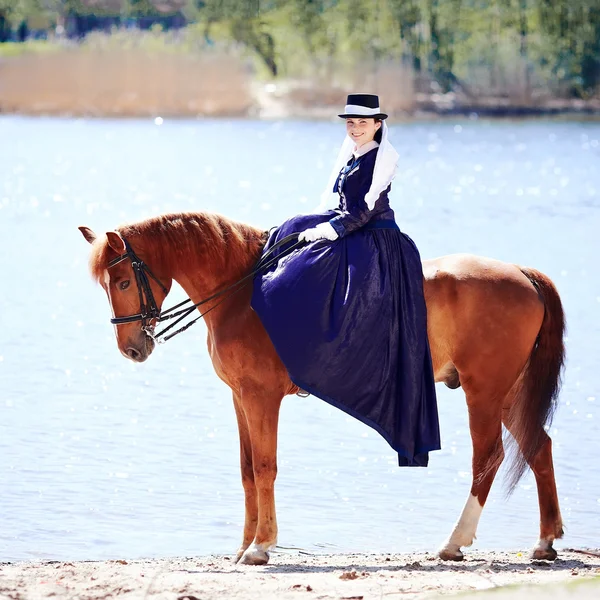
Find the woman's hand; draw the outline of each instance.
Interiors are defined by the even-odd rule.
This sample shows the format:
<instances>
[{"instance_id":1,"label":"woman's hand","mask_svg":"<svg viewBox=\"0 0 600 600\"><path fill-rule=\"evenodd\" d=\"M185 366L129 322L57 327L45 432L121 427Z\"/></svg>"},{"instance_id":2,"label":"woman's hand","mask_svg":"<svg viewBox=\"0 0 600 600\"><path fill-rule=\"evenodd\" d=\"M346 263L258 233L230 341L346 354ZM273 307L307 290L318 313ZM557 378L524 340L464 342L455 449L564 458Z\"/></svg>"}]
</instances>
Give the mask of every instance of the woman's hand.
<instances>
[{"instance_id":1,"label":"woman's hand","mask_svg":"<svg viewBox=\"0 0 600 600\"><path fill-rule=\"evenodd\" d=\"M326 239L332 241L336 240L338 238L338 234L331 224L329 222L319 223L316 227L303 231L299 234L298 241L312 242L321 239Z\"/></svg>"}]
</instances>

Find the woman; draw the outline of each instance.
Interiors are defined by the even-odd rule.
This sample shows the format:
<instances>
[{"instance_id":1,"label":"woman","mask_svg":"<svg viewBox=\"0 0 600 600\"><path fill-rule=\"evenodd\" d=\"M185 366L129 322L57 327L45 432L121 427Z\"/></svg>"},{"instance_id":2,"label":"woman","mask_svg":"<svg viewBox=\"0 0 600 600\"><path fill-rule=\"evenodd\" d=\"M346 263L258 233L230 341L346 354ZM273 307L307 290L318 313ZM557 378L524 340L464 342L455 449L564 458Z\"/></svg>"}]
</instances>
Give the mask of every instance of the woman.
<instances>
[{"instance_id":1,"label":"woman","mask_svg":"<svg viewBox=\"0 0 600 600\"><path fill-rule=\"evenodd\" d=\"M386 114L380 112L378 96L352 93L348 97L344 115L347 134L331 177L327 197L333 191L339 201L338 209L293 217L271 232L265 251L291 233L299 233L298 239L308 244L279 259L278 264L255 278L252 306L259 315L294 383L302 389L332 404L378 431L398 454L400 466L428 466L428 452L440 448L436 398L427 333L427 326L420 256L412 240L398 229L388 197L399 156L387 139Z\"/></svg>"}]
</instances>

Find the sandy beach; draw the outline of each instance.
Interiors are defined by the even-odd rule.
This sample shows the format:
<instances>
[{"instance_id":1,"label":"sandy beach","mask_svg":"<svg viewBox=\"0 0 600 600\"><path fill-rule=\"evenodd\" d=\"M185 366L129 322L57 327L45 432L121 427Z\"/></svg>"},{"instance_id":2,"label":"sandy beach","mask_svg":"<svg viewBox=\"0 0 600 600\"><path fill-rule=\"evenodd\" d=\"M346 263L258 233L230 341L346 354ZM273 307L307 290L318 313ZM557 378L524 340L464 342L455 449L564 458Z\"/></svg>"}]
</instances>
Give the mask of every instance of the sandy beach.
<instances>
[{"instance_id":1,"label":"sandy beach","mask_svg":"<svg viewBox=\"0 0 600 600\"><path fill-rule=\"evenodd\" d=\"M363 600L392 597L414 599L495 589L494 598L537 597L595 599L600 596L600 550L562 550L554 563L531 561L524 552L471 552L463 563L443 562L430 553L392 554L355 554L313 555L301 553L273 553L269 565L261 567L237 566L229 556L186 558L68 562L55 561L0 563L0 599L66 598L91 600L112 598L197 600L212 598L310 599Z\"/></svg>"}]
</instances>

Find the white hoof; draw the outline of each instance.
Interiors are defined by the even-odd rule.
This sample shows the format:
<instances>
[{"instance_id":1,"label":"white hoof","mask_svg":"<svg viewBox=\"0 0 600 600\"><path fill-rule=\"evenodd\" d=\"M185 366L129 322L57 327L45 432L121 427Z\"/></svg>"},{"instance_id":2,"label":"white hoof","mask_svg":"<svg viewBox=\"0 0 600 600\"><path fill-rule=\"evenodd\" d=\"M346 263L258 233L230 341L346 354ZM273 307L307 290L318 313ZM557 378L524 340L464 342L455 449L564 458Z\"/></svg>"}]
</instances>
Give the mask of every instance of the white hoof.
<instances>
[{"instance_id":1,"label":"white hoof","mask_svg":"<svg viewBox=\"0 0 600 600\"><path fill-rule=\"evenodd\" d=\"M253 543L244 552L239 560L239 564L254 565L264 565L268 563L269 559L269 555L268 550L264 549L262 545Z\"/></svg>"},{"instance_id":2,"label":"white hoof","mask_svg":"<svg viewBox=\"0 0 600 600\"><path fill-rule=\"evenodd\" d=\"M238 563L241 559L243 555L248 547L249 546L241 546L238 550L236 554L235 563Z\"/></svg>"}]
</instances>

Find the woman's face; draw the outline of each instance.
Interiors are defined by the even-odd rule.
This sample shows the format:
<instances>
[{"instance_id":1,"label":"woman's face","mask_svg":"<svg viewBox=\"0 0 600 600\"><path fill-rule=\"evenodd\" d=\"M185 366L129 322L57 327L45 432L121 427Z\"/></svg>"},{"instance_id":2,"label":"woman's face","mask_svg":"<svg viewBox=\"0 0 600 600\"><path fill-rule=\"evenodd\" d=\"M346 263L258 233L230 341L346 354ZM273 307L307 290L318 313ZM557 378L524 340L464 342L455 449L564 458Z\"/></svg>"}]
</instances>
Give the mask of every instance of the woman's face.
<instances>
[{"instance_id":1,"label":"woman's face","mask_svg":"<svg viewBox=\"0 0 600 600\"><path fill-rule=\"evenodd\" d=\"M366 118L359 117L355 118L346 118L346 130L348 135L356 144L359 147L373 140L376 133L381 126L381 121L376 122L374 118Z\"/></svg>"}]
</instances>

